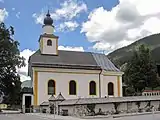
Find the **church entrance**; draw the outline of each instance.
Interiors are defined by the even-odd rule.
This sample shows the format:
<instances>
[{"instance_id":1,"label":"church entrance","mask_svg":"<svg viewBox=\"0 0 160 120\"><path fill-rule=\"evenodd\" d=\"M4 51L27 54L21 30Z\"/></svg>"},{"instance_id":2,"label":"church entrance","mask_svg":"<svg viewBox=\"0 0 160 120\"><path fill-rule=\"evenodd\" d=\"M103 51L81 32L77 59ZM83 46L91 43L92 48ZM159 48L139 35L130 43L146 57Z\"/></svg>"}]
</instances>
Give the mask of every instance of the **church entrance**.
<instances>
[{"instance_id":1,"label":"church entrance","mask_svg":"<svg viewBox=\"0 0 160 120\"><path fill-rule=\"evenodd\" d=\"M31 96L25 96L25 113L30 113L31 111Z\"/></svg>"}]
</instances>

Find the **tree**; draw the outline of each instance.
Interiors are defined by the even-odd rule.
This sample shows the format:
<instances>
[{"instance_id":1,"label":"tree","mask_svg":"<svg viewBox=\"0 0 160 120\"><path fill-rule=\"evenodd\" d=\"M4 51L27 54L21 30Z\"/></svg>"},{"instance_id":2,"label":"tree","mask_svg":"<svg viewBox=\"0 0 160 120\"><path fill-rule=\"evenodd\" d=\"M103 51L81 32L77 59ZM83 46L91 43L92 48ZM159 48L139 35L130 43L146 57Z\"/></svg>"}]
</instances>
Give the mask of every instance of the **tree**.
<instances>
[{"instance_id":1,"label":"tree","mask_svg":"<svg viewBox=\"0 0 160 120\"><path fill-rule=\"evenodd\" d=\"M17 72L17 68L19 68L25 66L24 58L22 57L20 57L20 52L18 48L20 42L13 40L14 30L12 26L8 28L7 29L4 23L0 23L0 91L2 91L3 92L5 97L4 98L4 102L8 104L19 104L20 102L20 96L21 84L20 77Z\"/></svg>"},{"instance_id":2,"label":"tree","mask_svg":"<svg viewBox=\"0 0 160 120\"><path fill-rule=\"evenodd\" d=\"M159 82L157 76L156 65L152 59L151 55L150 50L147 46L142 44L143 45L138 46L138 49L135 49L133 56L128 62L126 68L124 72L124 80L125 82L128 86L129 87L134 89L136 93L140 93L146 88L144 87L149 87L153 89L159 85Z\"/></svg>"}]
</instances>

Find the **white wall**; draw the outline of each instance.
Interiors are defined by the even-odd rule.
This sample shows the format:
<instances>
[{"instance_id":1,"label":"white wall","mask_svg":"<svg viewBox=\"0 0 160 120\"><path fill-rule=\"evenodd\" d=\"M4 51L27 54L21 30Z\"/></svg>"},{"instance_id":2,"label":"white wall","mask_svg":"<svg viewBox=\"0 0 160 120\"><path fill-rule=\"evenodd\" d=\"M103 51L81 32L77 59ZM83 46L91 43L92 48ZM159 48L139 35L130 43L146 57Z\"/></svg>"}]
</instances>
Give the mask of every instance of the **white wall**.
<instances>
[{"instance_id":1,"label":"white wall","mask_svg":"<svg viewBox=\"0 0 160 120\"><path fill-rule=\"evenodd\" d=\"M103 112L114 111L114 105L112 104L97 104L95 107L95 112L97 113L99 111L100 107Z\"/></svg>"},{"instance_id":2,"label":"white wall","mask_svg":"<svg viewBox=\"0 0 160 120\"><path fill-rule=\"evenodd\" d=\"M112 97L118 97L118 89L117 80L117 76L102 76L101 85L102 90L101 95L102 93L102 97L107 96L108 96L108 83L111 82L114 84L114 96Z\"/></svg>"},{"instance_id":3,"label":"white wall","mask_svg":"<svg viewBox=\"0 0 160 120\"><path fill-rule=\"evenodd\" d=\"M47 87L48 83L48 80L52 79L55 80L56 86L56 96L61 92L65 99L71 99L81 97L93 97L89 95L89 82L93 80L98 84L96 84L97 90L97 96L94 97L99 97L99 89L98 74L77 74L59 73L55 73L49 72L51 73L45 72L38 72L38 101L38 105L45 101L48 101L48 99L50 96L49 94L48 96L48 91ZM69 81L71 80L75 80L77 84L77 95L69 95Z\"/></svg>"},{"instance_id":4,"label":"white wall","mask_svg":"<svg viewBox=\"0 0 160 120\"><path fill-rule=\"evenodd\" d=\"M58 48L57 44L58 45L57 41L59 41L55 39L57 38L45 38L47 37L43 38L42 39L43 45L42 43L43 47L43 48L42 52L41 50L42 54L47 54L56 55L57 53L57 46ZM47 46L47 41L48 39L52 40L52 46Z\"/></svg>"},{"instance_id":5,"label":"white wall","mask_svg":"<svg viewBox=\"0 0 160 120\"><path fill-rule=\"evenodd\" d=\"M53 34L54 30L53 26L48 25L44 25L43 28L43 33L49 34Z\"/></svg>"},{"instance_id":6,"label":"white wall","mask_svg":"<svg viewBox=\"0 0 160 120\"><path fill-rule=\"evenodd\" d=\"M63 69L45 68L33 68L33 70L39 71L38 74L38 105L45 101L48 101L50 95L48 95L48 81L51 79L55 80L56 86L56 93L55 97L61 92L65 99L75 99L80 97L83 98L96 97L100 97L99 94L99 70L81 70L75 69L77 70L69 69ZM113 82L114 84L114 94L116 98L118 96L117 87L117 76L105 76L101 75L101 97L108 95L107 88L107 86L109 82ZM69 81L71 80L75 80L77 83L77 95L69 95ZM96 82L96 91L97 95L93 96L89 95L89 82L92 81L92 80ZM34 75L33 76L34 78Z\"/></svg>"},{"instance_id":7,"label":"white wall","mask_svg":"<svg viewBox=\"0 0 160 120\"><path fill-rule=\"evenodd\" d=\"M138 105L137 107L136 102L130 102L132 103L124 102L122 103L120 103L117 109L120 113L126 113L128 112L133 113L137 113L138 111ZM106 103L102 104L96 104L95 109L95 113L98 113L99 111L99 109L103 110L101 111L105 113L110 113L110 114L115 112L114 104L112 103ZM80 105L68 105L70 106L59 106L60 108L60 110L65 109L67 109L69 113L69 115L75 115L79 116L76 114L79 114L79 112L77 112L79 107L76 106L80 106ZM149 102L140 101L140 108L143 109L141 110L145 112L146 110L146 108L145 108L148 103ZM151 101L151 105L153 105L155 109L153 110L158 110L158 106L159 108L160 101ZM81 107L83 110L81 111L86 111L87 114L87 110L85 110L88 107L84 107L87 105L81 105L81 106Z\"/></svg>"},{"instance_id":8,"label":"white wall","mask_svg":"<svg viewBox=\"0 0 160 120\"><path fill-rule=\"evenodd\" d=\"M75 114L75 106L61 106L59 109L61 114L63 110L68 110L68 115L70 115L70 116Z\"/></svg>"}]
</instances>

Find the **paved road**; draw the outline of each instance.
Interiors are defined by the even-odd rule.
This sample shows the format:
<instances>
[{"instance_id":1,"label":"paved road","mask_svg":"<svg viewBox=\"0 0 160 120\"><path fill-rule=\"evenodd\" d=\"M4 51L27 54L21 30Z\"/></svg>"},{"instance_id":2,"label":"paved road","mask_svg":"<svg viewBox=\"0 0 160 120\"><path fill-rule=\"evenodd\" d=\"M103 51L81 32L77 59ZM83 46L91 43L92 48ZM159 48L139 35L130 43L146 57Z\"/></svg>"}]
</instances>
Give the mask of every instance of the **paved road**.
<instances>
[{"instance_id":1,"label":"paved road","mask_svg":"<svg viewBox=\"0 0 160 120\"><path fill-rule=\"evenodd\" d=\"M44 116L44 118L40 116L30 115L16 114L7 114L9 115L6 114L2 115L2 113L0 116L0 120L52 120L54 119L46 118Z\"/></svg>"},{"instance_id":2,"label":"paved road","mask_svg":"<svg viewBox=\"0 0 160 120\"><path fill-rule=\"evenodd\" d=\"M59 117L56 119L53 118L53 116L49 116L48 114L48 116L44 115L37 115L21 114L16 114L18 115L14 114L4 115L1 114L0 116L0 120L81 120L79 119L74 118L70 119L72 118ZM147 115L135 116L129 117L115 118L116 119L112 118L98 119L92 119L95 120L160 120L160 114L157 114L153 116L151 115ZM82 120L84 120L83 118ZM89 120L88 118L87 120Z\"/></svg>"}]
</instances>

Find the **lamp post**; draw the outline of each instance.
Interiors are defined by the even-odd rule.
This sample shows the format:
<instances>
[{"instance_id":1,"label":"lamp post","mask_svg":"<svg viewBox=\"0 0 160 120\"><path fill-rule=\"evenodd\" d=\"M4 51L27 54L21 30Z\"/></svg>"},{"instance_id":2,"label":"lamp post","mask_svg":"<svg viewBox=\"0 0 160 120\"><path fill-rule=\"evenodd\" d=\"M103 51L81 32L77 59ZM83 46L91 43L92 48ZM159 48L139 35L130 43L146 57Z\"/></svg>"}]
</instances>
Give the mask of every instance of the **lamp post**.
<instances>
[{"instance_id":1,"label":"lamp post","mask_svg":"<svg viewBox=\"0 0 160 120\"><path fill-rule=\"evenodd\" d=\"M153 120L155 120L154 111L154 105L152 108L152 114Z\"/></svg>"}]
</instances>

